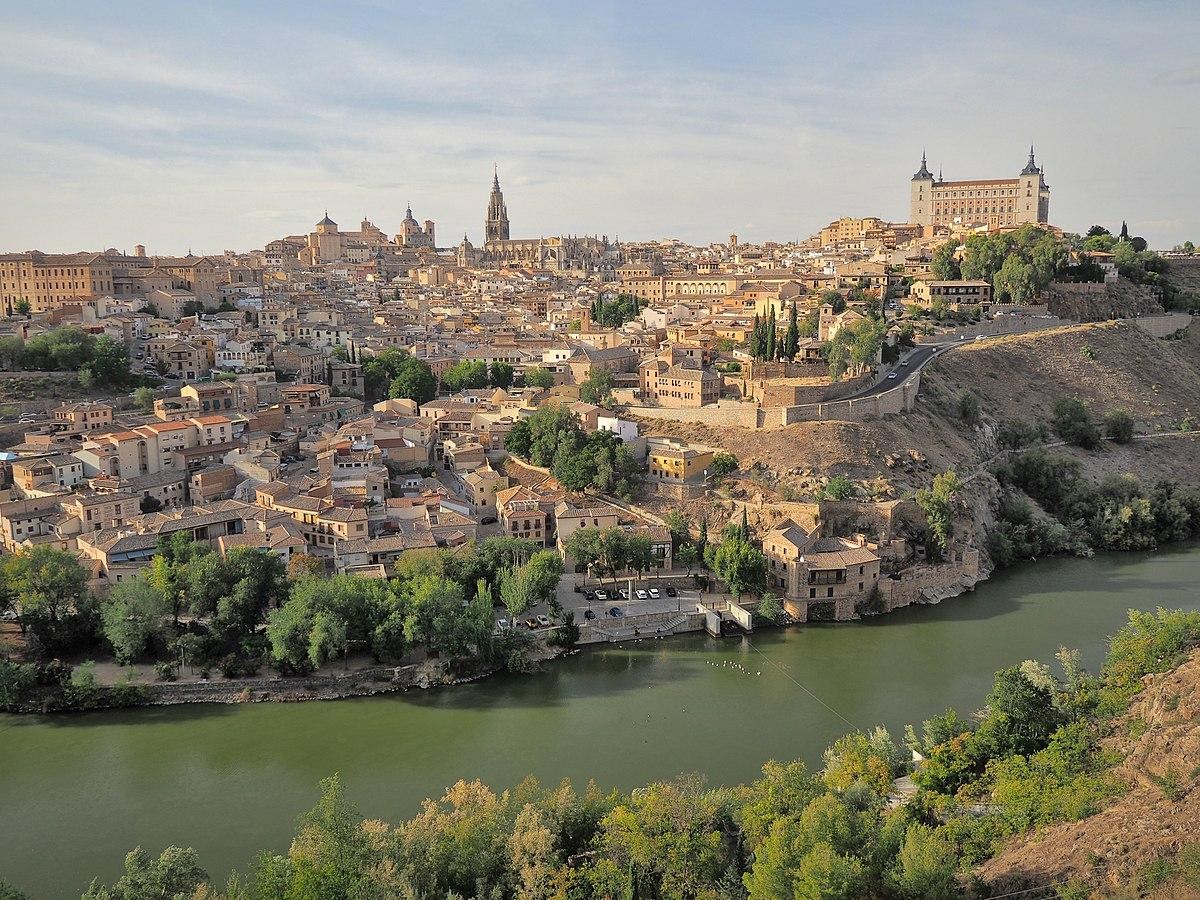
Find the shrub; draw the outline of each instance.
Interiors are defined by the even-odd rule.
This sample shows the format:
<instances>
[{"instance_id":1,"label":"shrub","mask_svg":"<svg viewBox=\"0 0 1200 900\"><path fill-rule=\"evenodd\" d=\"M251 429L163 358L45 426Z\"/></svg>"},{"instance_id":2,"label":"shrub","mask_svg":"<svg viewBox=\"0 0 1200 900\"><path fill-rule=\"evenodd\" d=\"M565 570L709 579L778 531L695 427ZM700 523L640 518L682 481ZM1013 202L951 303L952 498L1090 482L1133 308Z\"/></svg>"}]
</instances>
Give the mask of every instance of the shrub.
<instances>
[{"instance_id":1,"label":"shrub","mask_svg":"<svg viewBox=\"0 0 1200 900\"><path fill-rule=\"evenodd\" d=\"M1107 415L1104 421L1106 435L1115 443L1124 444L1131 441L1134 433L1134 423L1132 417L1123 410L1115 410Z\"/></svg>"},{"instance_id":2,"label":"shrub","mask_svg":"<svg viewBox=\"0 0 1200 900\"><path fill-rule=\"evenodd\" d=\"M1076 398L1060 397L1054 401L1052 416L1055 432L1065 441L1085 449L1094 449L1100 443L1100 432L1092 420L1091 415L1084 403Z\"/></svg>"},{"instance_id":3,"label":"shrub","mask_svg":"<svg viewBox=\"0 0 1200 900\"><path fill-rule=\"evenodd\" d=\"M154 667L156 677L159 681L170 682L177 680L177 672L175 664L167 662L159 662Z\"/></svg>"}]
</instances>

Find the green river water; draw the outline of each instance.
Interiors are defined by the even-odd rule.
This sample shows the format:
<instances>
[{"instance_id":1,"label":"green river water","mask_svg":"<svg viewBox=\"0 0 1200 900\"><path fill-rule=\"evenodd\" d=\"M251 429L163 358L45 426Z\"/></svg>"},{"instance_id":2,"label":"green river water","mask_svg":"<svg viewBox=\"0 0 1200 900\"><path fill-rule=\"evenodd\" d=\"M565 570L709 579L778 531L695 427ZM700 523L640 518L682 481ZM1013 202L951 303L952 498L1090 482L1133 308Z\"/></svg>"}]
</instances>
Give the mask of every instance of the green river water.
<instances>
[{"instance_id":1,"label":"green river water","mask_svg":"<svg viewBox=\"0 0 1200 900\"><path fill-rule=\"evenodd\" d=\"M0 877L37 898L78 897L93 875L115 877L125 852L138 844L157 852L167 845L195 846L214 878L245 865L258 849L285 850L299 814L313 804L319 779L337 771L363 815L397 821L459 779L480 778L499 791L531 773L549 784L564 778L623 788L696 770L720 784L753 779L765 759L801 757L818 765L822 748L853 726L901 728L953 705L966 713L980 705L995 670L1031 657L1050 661L1059 644L1080 648L1090 668L1102 661L1106 637L1123 624L1127 608L1200 607L1200 547L1154 555L1105 555L1092 560L1052 559L1005 572L964 597L861 622L760 632L747 638L684 637L594 649L551 663L543 673L524 678L506 677L448 689L333 702L156 708L46 718L0 716Z\"/></svg>"}]
</instances>

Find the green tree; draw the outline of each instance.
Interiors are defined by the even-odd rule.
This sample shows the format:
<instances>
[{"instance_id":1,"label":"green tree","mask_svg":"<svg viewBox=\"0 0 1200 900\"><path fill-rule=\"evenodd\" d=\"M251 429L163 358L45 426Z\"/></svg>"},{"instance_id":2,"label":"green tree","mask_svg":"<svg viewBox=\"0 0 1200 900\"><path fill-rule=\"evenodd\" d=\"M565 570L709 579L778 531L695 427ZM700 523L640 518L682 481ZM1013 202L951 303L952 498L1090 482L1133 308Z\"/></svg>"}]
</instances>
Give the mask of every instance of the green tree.
<instances>
[{"instance_id":1,"label":"green tree","mask_svg":"<svg viewBox=\"0 0 1200 900\"><path fill-rule=\"evenodd\" d=\"M788 361L792 361L798 351L798 346L800 338L797 304L793 301L789 313L789 322L783 343L782 356Z\"/></svg>"},{"instance_id":2,"label":"green tree","mask_svg":"<svg viewBox=\"0 0 1200 900\"><path fill-rule=\"evenodd\" d=\"M931 273L935 279L944 281L951 280L959 280L962 276L955 254L959 246L957 241L950 241L940 245L935 251L931 263Z\"/></svg>"},{"instance_id":3,"label":"green tree","mask_svg":"<svg viewBox=\"0 0 1200 900\"><path fill-rule=\"evenodd\" d=\"M388 397L392 399L410 399L419 404L427 403L436 397L437 381L428 364L422 360L409 356L395 367L395 375L388 385Z\"/></svg>"},{"instance_id":4,"label":"green tree","mask_svg":"<svg viewBox=\"0 0 1200 900\"><path fill-rule=\"evenodd\" d=\"M143 386L138 388L134 391L133 402L135 407L140 411L144 413L149 413L153 412L155 397L155 393L152 388Z\"/></svg>"},{"instance_id":5,"label":"green tree","mask_svg":"<svg viewBox=\"0 0 1200 900\"><path fill-rule=\"evenodd\" d=\"M124 859L124 873L111 887L103 885L97 878L83 895L83 900L160 900L166 898L191 897L196 890L207 881L208 875L200 865L196 851L172 846L167 848L156 858L139 847L130 852Z\"/></svg>"},{"instance_id":6,"label":"green tree","mask_svg":"<svg viewBox=\"0 0 1200 900\"><path fill-rule=\"evenodd\" d=\"M580 399L584 402L603 406L610 402L613 385L613 374L603 369L592 369L587 378L580 386Z\"/></svg>"},{"instance_id":7,"label":"green tree","mask_svg":"<svg viewBox=\"0 0 1200 900\"><path fill-rule=\"evenodd\" d=\"M845 475L836 475L831 477L826 485L818 491L818 498L839 501L852 499L856 493L856 488L853 481Z\"/></svg>"},{"instance_id":8,"label":"green tree","mask_svg":"<svg viewBox=\"0 0 1200 900\"><path fill-rule=\"evenodd\" d=\"M712 476L717 479L723 478L733 473L739 468L739 462L736 456L731 453L723 451L719 451L714 454L713 459L709 467L709 471Z\"/></svg>"},{"instance_id":9,"label":"green tree","mask_svg":"<svg viewBox=\"0 0 1200 900\"><path fill-rule=\"evenodd\" d=\"M123 664L130 663L147 650L152 641L163 636L166 622L172 606L163 593L142 577L127 578L113 585L105 599L99 605L104 634L111 645L117 660Z\"/></svg>"},{"instance_id":10,"label":"green tree","mask_svg":"<svg viewBox=\"0 0 1200 900\"><path fill-rule=\"evenodd\" d=\"M547 390L554 386L554 378L553 374L544 368L535 367L526 370L524 374L524 383L529 387Z\"/></svg>"},{"instance_id":11,"label":"green tree","mask_svg":"<svg viewBox=\"0 0 1200 900\"><path fill-rule=\"evenodd\" d=\"M915 500L925 514L931 543L941 554L947 552L953 533L953 503L961 487L961 482L953 469L935 476L931 489L918 491Z\"/></svg>"},{"instance_id":12,"label":"green tree","mask_svg":"<svg viewBox=\"0 0 1200 900\"><path fill-rule=\"evenodd\" d=\"M958 861L957 848L943 831L920 823L911 823L908 828L891 875L891 883L901 897L925 900L949 900L962 895L955 878Z\"/></svg>"},{"instance_id":13,"label":"green tree","mask_svg":"<svg viewBox=\"0 0 1200 900\"><path fill-rule=\"evenodd\" d=\"M1104 423L1106 435L1115 443L1122 444L1128 443L1133 439L1134 429L1134 422L1131 416L1124 410L1114 410L1105 417Z\"/></svg>"},{"instance_id":14,"label":"green tree","mask_svg":"<svg viewBox=\"0 0 1200 900\"><path fill-rule=\"evenodd\" d=\"M103 335L96 338L92 346L90 358L80 370L81 377L86 371L99 384L106 386L114 386L124 384L130 376L128 350L123 344L110 337Z\"/></svg>"},{"instance_id":15,"label":"green tree","mask_svg":"<svg viewBox=\"0 0 1200 900\"><path fill-rule=\"evenodd\" d=\"M736 534L730 534L724 537L712 553L709 567L728 587L731 592L740 597L745 592L760 592L765 588L767 568L766 560L761 551L742 537L740 531Z\"/></svg>"},{"instance_id":16,"label":"green tree","mask_svg":"<svg viewBox=\"0 0 1200 900\"><path fill-rule=\"evenodd\" d=\"M1085 449L1094 449L1100 444L1100 432L1085 404L1077 398L1060 397L1055 399L1052 408L1052 424L1055 431L1063 440Z\"/></svg>"},{"instance_id":17,"label":"green tree","mask_svg":"<svg viewBox=\"0 0 1200 900\"><path fill-rule=\"evenodd\" d=\"M488 364L482 360L462 360L444 372L441 379L443 387L452 394L468 389L476 389L486 387L488 383Z\"/></svg>"},{"instance_id":18,"label":"green tree","mask_svg":"<svg viewBox=\"0 0 1200 900\"><path fill-rule=\"evenodd\" d=\"M690 542L680 545L674 554L674 562L677 567L682 567L690 575L697 563L699 555L696 545Z\"/></svg>"},{"instance_id":19,"label":"green tree","mask_svg":"<svg viewBox=\"0 0 1200 900\"><path fill-rule=\"evenodd\" d=\"M49 655L69 649L78 642L90 640L95 628L95 609L87 588L89 575L72 553L41 545L3 557L0 563L0 592L8 598L7 603L19 608L21 629L30 631L38 640L44 653Z\"/></svg>"},{"instance_id":20,"label":"green tree","mask_svg":"<svg viewBox=\"0 0 1200 900\"><path fill-rule=\"evenodd\" d=\"M758 616L767 621L777 624L783 619L784 611L783 606L779 598L773 595L767 595L763 597L755 611Z\"/></svg>"},{"instance_id":21,"label":"green tree","mask_svg":"<svg viewBox=\"0 0 1200 900\"><path fill-rule=\"evenodd\" d=\"M492 386L500 388L507 389L512 386L514 379L515 371L513 366L506 362L496 360L491 363L489 375L489 379Z\"/></svg>"}]
</instances>

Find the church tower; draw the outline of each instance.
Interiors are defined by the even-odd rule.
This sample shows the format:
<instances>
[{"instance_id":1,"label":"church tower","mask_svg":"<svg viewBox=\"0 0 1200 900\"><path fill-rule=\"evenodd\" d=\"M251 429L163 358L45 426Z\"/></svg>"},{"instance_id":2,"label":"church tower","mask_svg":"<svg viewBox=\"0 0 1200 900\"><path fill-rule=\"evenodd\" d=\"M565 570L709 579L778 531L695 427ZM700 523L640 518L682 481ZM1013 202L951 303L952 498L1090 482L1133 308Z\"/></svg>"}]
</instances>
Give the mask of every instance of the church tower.
<instances>
[{"instance_id":1,"label":"church tower","mask_svg":"<svg viewBox=\"0 0 1200 900\"><path fill-rule=\"evenodd\" d=\"M505 204L498 180L498 172L494 171L494 177L485 222L485 243L496 240L509 240L510 236L509 221Z\"/></svg>"}]
</instances>

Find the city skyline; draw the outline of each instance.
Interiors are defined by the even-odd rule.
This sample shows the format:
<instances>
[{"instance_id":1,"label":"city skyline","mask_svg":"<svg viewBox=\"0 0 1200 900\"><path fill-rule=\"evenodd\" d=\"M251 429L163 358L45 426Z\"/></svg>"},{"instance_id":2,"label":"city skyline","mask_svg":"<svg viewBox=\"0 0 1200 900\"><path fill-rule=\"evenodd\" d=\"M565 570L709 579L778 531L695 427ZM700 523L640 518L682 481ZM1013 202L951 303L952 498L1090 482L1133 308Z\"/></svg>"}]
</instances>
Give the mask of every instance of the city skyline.
<instances>
[{"instance_id":1,"label":"city skyline","mask_svg":"<svg viewBox=\"0 0 1200 900\"><path fill-rule=\"evenodd\" d=\"M0 136L8 161L0 179L10 213L0 225L0 247L53 251L146 245L154 253L257 248L281 234L303 233L329 208L332 219L347 224L365 217L394 232L407 208L438 223L439 243L450 247L465 233L480 244L493 163L498 162L514 236L594 233L634 240L672 237L703 245L737 233L744 241L796 240L842 214L906 218L906 183L923 150L948 179L1016 176L1031 140L1056 194L1051 222L1072 231L1125 220L1156 247L1198 237L1200 214L1184 198L1200 194L1186 139L1200 123L1189 98L1200 81L1200 68L1178 63L1200 35L1200 17L1185 4L1157 3L1151 12L1102 3L1081 19L1066 5L1042 7L1026 28L1010 28L1013 11L966 3L921 18L869 3L849 15L810 5L757 4L738 15L712 5L643 9L616 3L569 13L520 4L503 9L462 3L433 21L415 22L392 4L363 2L336 7L303 4L303 14L281 21L266 4L219 5L199 23L149 4L127 3L118 28L105 12L81 5L12 14L0 93L10 114ZM970 27L972 42L959 53L949 41Z\"/></svg>"}]
</instances>

